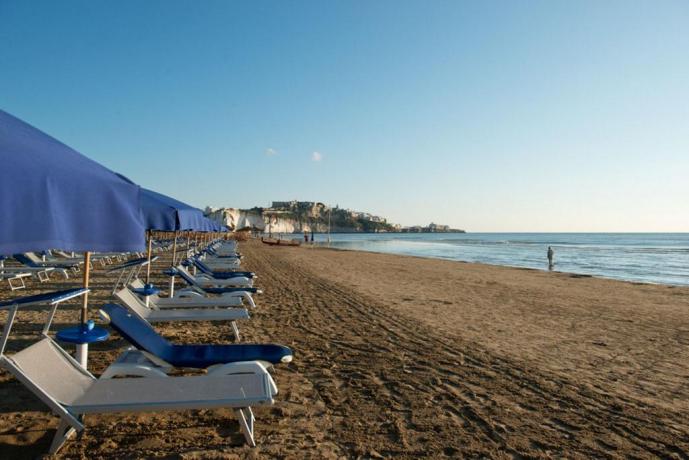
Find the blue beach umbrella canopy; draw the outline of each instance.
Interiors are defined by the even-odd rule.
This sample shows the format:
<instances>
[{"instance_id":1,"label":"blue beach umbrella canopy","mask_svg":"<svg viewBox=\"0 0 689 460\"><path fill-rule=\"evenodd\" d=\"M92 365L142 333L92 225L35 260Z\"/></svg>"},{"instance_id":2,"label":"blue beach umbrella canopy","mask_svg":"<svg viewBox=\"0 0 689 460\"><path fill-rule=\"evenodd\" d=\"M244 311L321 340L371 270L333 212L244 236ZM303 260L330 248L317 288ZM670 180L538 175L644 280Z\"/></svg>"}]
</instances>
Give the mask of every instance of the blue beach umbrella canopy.
<instances>
[{"instance_id":1,"label":"blue beach umbrella canopy","mask_svg":"<svg viewBox=\"0 0 689 460\"><path fill-rule=\"evenodd\" d=\"M218 230L218 227L216 223L206 217L204 217L205 221L206 232L214 232Z\"/></svg>"},{"instance_id":2,"label":"blue beach umbrella canopy","mask_svg":"<svg viewBox=\"0 0 689 460\"><path fill-rule=\"evenodd\" d=\"M140 250L145 247L145 230L140 208L140 187L16 117L0 110L0 255L54 249L73 251L124 252Z\"/></svg>"},{"instance_id":3,"label":"blue beach umbrella canopy","mask_svg":"<svg viewBox=\"0 0 689 460\"><path fill-rule=\"evenodd\" d=\"M186 230L199 231L205 231L207 227L206 219L202 211L187 204L163 194L147 189L141 188L141 206L144 219L144 224L147 230L172 231Z\"/></svg>"},{"instance_id":4,"label":"blue beach umbrella canopy","mask_svg":"<svg viewBox=\"0 0 689 460\"><path fill-rule=\"evenodd\" d=\"M144 224L147 230L172 231L206 231L207 225L207 220L201 210L185 203L163 194L147 189L141 188L141 206L144 219ZM146 272L146 285L150 284L151 254L150 245L149 243L148 258L149 262ZM176 244L173 249L172 260L173 267L176 260ZM174 277L172 277L170 291L172 294L172 286L174 286Z\"/></svg>"}]
</instances>

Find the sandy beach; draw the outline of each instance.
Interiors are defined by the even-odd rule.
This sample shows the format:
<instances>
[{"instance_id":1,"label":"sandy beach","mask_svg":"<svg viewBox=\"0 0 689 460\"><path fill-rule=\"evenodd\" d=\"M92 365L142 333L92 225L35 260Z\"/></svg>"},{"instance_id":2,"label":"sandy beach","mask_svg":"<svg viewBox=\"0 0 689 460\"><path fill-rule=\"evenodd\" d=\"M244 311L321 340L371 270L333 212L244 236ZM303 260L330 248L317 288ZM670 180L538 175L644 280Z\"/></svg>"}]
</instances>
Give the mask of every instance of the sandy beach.
<instances>
[{"instance_id":1,"label":"sandy beach","mask_svg":"<svg viewBox=\"0 0 689 460\"><path fill-rule=\"evenodd\" d=\"M246 259L242 266L259 274L256 285L264 289L250 320L239 324L245 342L271 342L287 345L295 351L295 361L272 371L280 390L275 406L256 410L257 448L245 447L232 412L223 410L89 416L83 436L66 444L56 458L384 458L486 457L491 458L566 458L689 457L689 288L629 283L565 274L382 254L314 248L267 247L253 240L239 246ZM14 378L0 370L0 458L36 458L46 452L58 420ZM158 329L170 340L182 343L228 343L232 328L222 323L160 325ZM45 308L20 312L9 352L35 338L46 316ZM98 375L119 353L126 343L114 333L110 340L91 349L90 370ZM114 279L97 266L92 276L92 318L98 306L112 300L109 295ZM31 283L26 291L0 290L0 299L79 285L79 277L64 281L54 275L50 284ZM78 320L77 304L59 310L53 331ZM154 266L154 283L162 287L168 282L160 273L170 262L165 253Z\"/></svg>"}]
</instances>

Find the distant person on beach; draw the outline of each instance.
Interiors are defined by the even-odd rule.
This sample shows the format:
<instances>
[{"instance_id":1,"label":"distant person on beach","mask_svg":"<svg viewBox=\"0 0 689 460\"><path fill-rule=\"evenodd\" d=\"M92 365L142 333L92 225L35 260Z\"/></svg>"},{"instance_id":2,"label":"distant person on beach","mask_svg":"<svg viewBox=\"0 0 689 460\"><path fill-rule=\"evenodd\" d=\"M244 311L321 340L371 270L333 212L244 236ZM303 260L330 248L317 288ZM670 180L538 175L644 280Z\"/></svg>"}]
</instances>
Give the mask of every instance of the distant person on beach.
<instances>
[{"instance_id":1,"label":"distant person on beach","mask_svg":"<svg viewBox=\"0 0 689 460\"><path fill-rule=\"evenodd\" d=\"M554 266L554 260L553 262L554 256L554 251L552 247L550 246L549 246L547 251L548 265L549 270L552 270Z\"/></svg>"},{"instance_id":2,"label":"distant person on beach","mask_svg":"<svg viewBox=\"0 0 689 460\"><path fill-rule=\"evenodd\" d=\"M307 243L308 243L309 240L307 231L304 231L304 242Z\"/></svg>"}]
</instances>

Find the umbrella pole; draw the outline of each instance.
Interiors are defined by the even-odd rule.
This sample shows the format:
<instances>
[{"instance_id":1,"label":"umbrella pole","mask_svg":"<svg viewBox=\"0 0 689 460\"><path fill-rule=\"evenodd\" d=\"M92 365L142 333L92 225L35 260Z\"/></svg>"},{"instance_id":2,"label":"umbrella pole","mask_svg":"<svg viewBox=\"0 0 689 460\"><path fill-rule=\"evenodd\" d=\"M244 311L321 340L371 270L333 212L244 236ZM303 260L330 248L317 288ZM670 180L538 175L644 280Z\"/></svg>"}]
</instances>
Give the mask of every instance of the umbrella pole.
<instances>
[{"instance_id":1,"label":"umbrella pole","mask_svg":"<svg viewBox=\"0 0 689 460\"><path fill-rule=\"evenodd\" d=\"M88 343L76 344L76 359L85 370L87 368L88 356ZM87 251L84 255L83 282L83 286L86 290L89 288L90 276L90 264L91 252ZM84 294L81 312L81 321L82 327L85 327L88 320L88 291Z\"/></svg>"},{"instance_id":2,"label":"umbrella pole","mask_svg":"<svg viewBox=\"0 0 689 460\"><path fill-rule=\"evenodd\" d=\"M178 232L176 231L175 230L174 235L173 249L171 266L174 270L175 266L177 247ZM169 296L171 299L174 295L175 277L173 273L170 280Z\"/></svg>"},{"instance_id":3,"label":"umbrella pole","mask_svg":"<svg viewBox=\"0 0 689 460\"><path fill-rule=\"evenodd\" d=\"M148 261L146 273L146 284L150 283L151 262L152 256L152 236L150 231L148 232L147 233L147 259Z\"/></svg>"},{"instance_id":4,"label":"umbrella pole","mask_svg":"<svg viewBox=\"0 0 689 460\"><path fill-rule=\"evenodd\" d=\"M148 260L146 274L146 288L150 283L151 262L152 256L152 232L150 231L146 233L148 237L147 254L147 258ZM149 300L150 298L147 294L145 297L145 304L147 308L149 305Z\"/></svg>"},{"instance_id":5,"label":"umbrella pole","mask_svg":"<svg viewBox=\"0 0 689 460\"><path fill-rule=\"evenodd\" d=\"M197 231L195 234L194 252L195 254L193 255L200 255L199 250L199 236ZM194 264L193 269L193 274L195 277L197 273L196 271L196 267Z\"/></svg>"}]
</instances>

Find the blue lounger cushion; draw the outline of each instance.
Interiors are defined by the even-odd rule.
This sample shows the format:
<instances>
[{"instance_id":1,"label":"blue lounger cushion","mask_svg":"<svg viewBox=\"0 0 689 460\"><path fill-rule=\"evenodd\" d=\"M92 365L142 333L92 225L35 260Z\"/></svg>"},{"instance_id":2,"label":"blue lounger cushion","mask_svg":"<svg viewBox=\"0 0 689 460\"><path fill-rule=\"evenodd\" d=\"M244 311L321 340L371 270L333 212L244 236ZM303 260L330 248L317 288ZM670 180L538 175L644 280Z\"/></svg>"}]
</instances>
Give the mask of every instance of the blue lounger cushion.
<instances>
[{"instance_id":1,"label":"blue lounger cushion","mask_svg":"<svg viewBox=\"0 0 689 460\"><path fill-rule=\"evenodd\" d=\"M11 306L13 305L26 306L34 304L52 304L63 301L82 294L89 290L85 288L75 288L66 290L50 292L46 293L23 297L10 299L0 302L0 308Z\"/></svg>"},{"instance_id":2,"label":"blue lounger cushion","mask_svg":"<svg viewBox=\"0 0 689 460\"><path fill-rule=\"evenodd\" d=\"M274 364L291 361L292 351L284 346L273 344L240 344L218 345L174 345L161 336L145 321L131 314L122 306L115 304L106 304L101 310L109 318L111 327L138 349L146 351L177 367L204 369L213 365L244 361L262 361Z\"/></svg>"}]
</instances>

